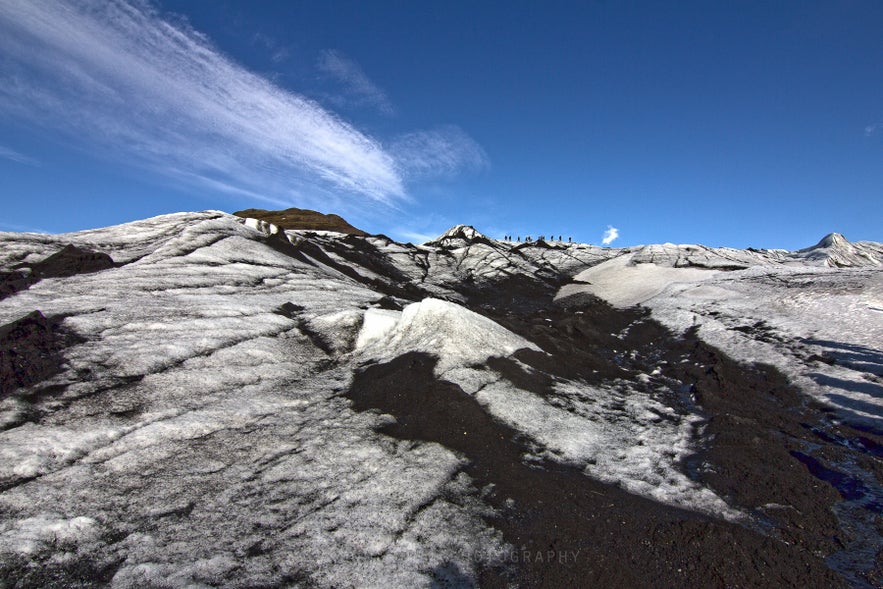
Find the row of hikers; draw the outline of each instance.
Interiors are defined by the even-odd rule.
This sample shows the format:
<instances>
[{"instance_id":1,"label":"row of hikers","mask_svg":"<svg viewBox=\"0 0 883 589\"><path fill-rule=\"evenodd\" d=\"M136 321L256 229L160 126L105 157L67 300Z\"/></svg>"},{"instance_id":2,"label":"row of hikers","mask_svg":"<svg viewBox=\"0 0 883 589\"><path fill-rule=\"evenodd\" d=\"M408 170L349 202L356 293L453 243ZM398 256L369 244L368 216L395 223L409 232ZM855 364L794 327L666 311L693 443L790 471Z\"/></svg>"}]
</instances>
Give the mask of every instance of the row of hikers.
<instances>
[{"instance_id":1,"label":"row of hikers","mask_svg":"<svg viewBox=\"0 0 883 589\"><path fill-rule=\"evenodd\" d=\"M504 241L513 241L522 242L520 234L514 240L512 235L504 235ZM536 241L542 241L546 240L546 236L540 234ZM531 236L526 236L524 240L526 242L532 242L533 240ZM553 235L549 237L549 241L555 241L555 236ZM557 241L561 242L563 240L560 234ZM572 243L572 237L568 237L568 243Z\"/></svg>"}]
</instances>

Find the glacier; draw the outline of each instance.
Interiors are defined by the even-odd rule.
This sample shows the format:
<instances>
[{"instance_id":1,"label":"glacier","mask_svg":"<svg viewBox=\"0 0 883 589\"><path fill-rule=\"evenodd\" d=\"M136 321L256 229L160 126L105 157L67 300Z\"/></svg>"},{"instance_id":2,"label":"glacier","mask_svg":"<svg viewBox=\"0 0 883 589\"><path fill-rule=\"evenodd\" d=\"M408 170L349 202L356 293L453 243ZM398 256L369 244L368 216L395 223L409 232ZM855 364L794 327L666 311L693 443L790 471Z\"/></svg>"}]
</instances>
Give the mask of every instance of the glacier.
<instances>
[{"instance_id":1,"label":"glacier","mask_svg":"<svg viewBox=\"0 0 883 589\"><path fill-rule=\"evenodd\" d=\"M0 570L20 586L198 587L323 587L566 586L573 577L622 586L699 584L715 575L748 585L763 579L806 586L873 586L873 562L883 547L877 525L882 503L879 448L883 437L883 246L832 235L806 251L749 250L666 244L618 249L557 242L514 243L491 239L469 226L457 226L427 244L402 244L385 237L283 229L264 220L206 211L161 216L118 226L58 235L0 233L0 321L6 363L29 362L29 377L3 383L0 407ZM743 433L778 445L777 459L790 474L767 475L760 464L740 487L723 442ZM735 542L742 547L728 564L708 556ZM550 552L582 554L583 562L549 564ZM615 560L644 546L647 563ZM773 477L766 492L749 490L751 478ZM65 270L49 260L70 245ZM739 446L738 456L763 456L763 449ZM456 407L463 414L428 413L430 407ZM767 414L736 415L740 405Z\"/></svg>"}]
</instances>

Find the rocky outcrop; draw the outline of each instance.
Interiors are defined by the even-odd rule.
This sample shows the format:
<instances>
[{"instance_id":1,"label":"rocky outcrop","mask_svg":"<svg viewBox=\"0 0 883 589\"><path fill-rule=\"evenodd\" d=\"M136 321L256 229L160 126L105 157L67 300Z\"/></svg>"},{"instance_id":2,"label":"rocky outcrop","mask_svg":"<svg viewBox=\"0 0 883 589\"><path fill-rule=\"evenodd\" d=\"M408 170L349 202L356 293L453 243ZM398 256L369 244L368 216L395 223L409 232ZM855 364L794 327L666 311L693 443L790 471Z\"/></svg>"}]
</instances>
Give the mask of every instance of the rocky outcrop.
<instances>
[{"instance_id":1,"label":"rocky outcrop","mask_svg":"<svg viewBox=\"0 0 883 589\"><path fill-rule=\"evenodd\" d=\"M96 272L115 267L115 263L109 255L68 244L64 248L44 259L32 264L21 263L15 265L8 271L0 271L0 299L27 288L44 278L55 278L68 277L80 274Z\"/></svg>"},{"instance_id":2,"label":"rocky outcrop","mask_svg":"<svg viewBox=\"0 0 883 589\"><path fill-rule=\"evenodd\" d=\"M330 231L352 235L366 236L368 233L351 225L343 218L335 214L325 214L311 210L295 208L291 208L283 210L248 209L235 212L234 215L245 218L253 218L271 223L283 229L295 230Z\"/></svg>"}]
</instances>

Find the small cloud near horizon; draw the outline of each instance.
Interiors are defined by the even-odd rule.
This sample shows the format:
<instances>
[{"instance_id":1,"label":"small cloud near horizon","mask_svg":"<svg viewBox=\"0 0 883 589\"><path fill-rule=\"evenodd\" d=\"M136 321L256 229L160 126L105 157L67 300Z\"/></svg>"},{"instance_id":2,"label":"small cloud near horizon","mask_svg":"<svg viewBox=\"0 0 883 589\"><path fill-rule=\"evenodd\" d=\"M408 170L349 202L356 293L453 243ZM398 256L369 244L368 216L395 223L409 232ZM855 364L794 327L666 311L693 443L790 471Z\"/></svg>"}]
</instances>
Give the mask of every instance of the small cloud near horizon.
<instances>
[{"instance_id":1,"label":"small cloud near horizon","mask_svg":"<svg viewBox=\"0 0 883 589\"><path fill-rule=\"evenodd\" d=\"M50 234L54 232L42 228L25 225L10 223L0 220L0 231L33 233Z\"/></svg>"},{"instance_id":2,"label":"small cloud near horizon","mask_svg":"<svg viewBox=\"0 0 883 589\"><path fill-rule=\"evenodd\" d=\"M402 229L391 230L391 237L393 237L399 241L407 241L416 244L421 244L434 239L444 232L432 233L433 234L428 233L418 232Z\"/></svg>"},{"instance_id":3,"label":"small cloud near horizon","mask_svg":"<svg viewBox=\"0 0 883 589\"><path fill-rule=\"evenodd\" d=\"M607 230L603 233L602 244L606 246L610 244L614 241L619 238L619 230L609 224Z\"/></svg>"}]
</instances>

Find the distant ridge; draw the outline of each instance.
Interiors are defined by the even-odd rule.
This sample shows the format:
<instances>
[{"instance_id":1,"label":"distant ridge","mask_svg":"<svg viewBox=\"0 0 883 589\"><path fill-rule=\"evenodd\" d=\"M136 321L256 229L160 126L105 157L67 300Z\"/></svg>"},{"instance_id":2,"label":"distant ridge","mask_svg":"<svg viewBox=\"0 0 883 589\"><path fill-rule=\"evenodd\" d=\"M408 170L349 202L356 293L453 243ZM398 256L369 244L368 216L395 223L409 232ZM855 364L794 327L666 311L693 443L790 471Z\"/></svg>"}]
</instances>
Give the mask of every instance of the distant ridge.
<instances>
[{"instance_id":1,"label":"distant ridge","mask_svg":"<svg viewBox=\"0 0 883 589\"><path fill-rule=\"evenodd\" d=\"M369 235L368 233L351 225L343 218L335 214L325 214L311 210L295 208L273 211L260 209L248 209L232 213L236 216L246 218L253 218L265 221L287 230L305 230L332 231L347 234L363 236Z\"/></svg>"},{"instance_id":2,"label":"distant ridge","mask_svg":"<svg viewBox=\"0 0 883 589\"><path fill-rule=\"evenodd\" d=\"M795 252L795 256L811 261L820 261L829 267L879 266L883 265L883 245L875 242L851 242L839 233L830 233L822 238L817 244L811 247L802 249Z\"/></svg>"},{"instance_id":3,"label":"distant ridge","mask_svg":"<svg viewBox=\"0 0 883 589\"><path fill-rule=\"evenodd\" d=\"M779 249L772 250L744 249L725 247L714 248L696 244L654 244L617 248L603 248L606 253L600 253L601 247L569 242L559 242L539 238L535 241L516 241L491 239L471 225L458 224L423 245L449 249L457 249L480 244L496 247L509 247L519 251L528 248L560 249L569 251L575 248L595 249L602 258L606 259L620 255L630 255L631 264L650 263L666 267L681 268L692 267L728 271L745 269L756 265L777 264L795 264L836 268L859 267L883 267L883 243L867 241L851 242L839 233L828 233L815 245L794 251Z\"/></svg>"}]
</instances>

